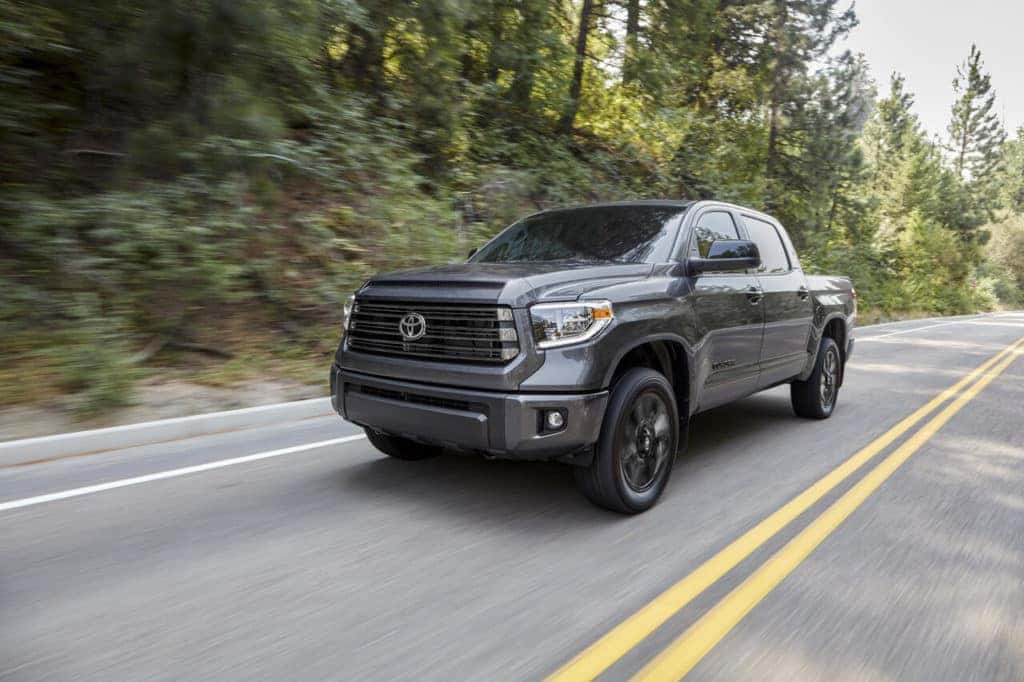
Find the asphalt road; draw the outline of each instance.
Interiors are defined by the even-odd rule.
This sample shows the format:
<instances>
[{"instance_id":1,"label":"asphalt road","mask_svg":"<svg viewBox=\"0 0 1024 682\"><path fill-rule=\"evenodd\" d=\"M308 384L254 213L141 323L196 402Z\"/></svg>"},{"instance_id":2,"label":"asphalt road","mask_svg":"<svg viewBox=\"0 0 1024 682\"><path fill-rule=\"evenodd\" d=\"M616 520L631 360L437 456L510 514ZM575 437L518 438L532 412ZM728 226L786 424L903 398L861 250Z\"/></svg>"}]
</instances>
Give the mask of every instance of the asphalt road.
<instances>
[{"instance_id":1,"label":"asphalt road","mask_svg":"<svg viewBox=\"0 0 1024 682\"><path fill-rule=\"evenodd\" d=\"M1023 313L901 323L862 329L834 417L822 422L794 418L785 386L699 416L661 503L648 513L628 519L592 508L575 491L568 467L487 461L453 455L415 464L388 460L361 439L304 447L359 433L336 418L318 419L0 470L0 680L323 679L384 680L506 680L543 678L600 641L621 652L599 663L603 679L626 679L646 668L656 678L680 675L669 652L690 658L688 680L1024 680L1024 358L1012 354L921 419L782 527L761 532L775 511L1024 334ZM761 539L685 603L668 606L648 635L630 641L646 604L666 605L664 591L726 555L734 541L750 531ZM286 448L285 454L48 501L29 498ZM906 461L875 471L898 454Z\"/></svg>"}]
</instances>

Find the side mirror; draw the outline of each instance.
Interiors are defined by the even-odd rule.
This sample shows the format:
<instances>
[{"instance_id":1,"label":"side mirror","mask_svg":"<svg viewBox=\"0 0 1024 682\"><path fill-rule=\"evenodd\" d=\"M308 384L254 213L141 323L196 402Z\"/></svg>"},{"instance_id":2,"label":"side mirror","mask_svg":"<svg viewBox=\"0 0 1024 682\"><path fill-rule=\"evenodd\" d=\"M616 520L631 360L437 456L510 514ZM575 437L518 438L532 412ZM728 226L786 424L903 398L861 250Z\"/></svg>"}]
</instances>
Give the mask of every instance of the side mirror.
<instances>
[{"instance_id":1,"label":"side mirror","mask_svg":"<svg viewBox=\"0 0 1024 682\"><path fill-rule=\"evenodd\" d=\"M761 266L761 260L758 248L754 242L745 240L716 240L710 244L706 258L692 258L688 260L689 271L695 275L707 272L723 272L755 268Z\"/></svg>"},{"instance_id":2,"label":"side mirror","mask_svg":"<svg viewBox=\"0 0 1024 682\"><path fill-rule=\"evenodd\" d=\"M468 253L467 258L470 258L474 256L477 252L479 250L478 247L474 247L470 249Z\"/></svg>"}]
</instances>

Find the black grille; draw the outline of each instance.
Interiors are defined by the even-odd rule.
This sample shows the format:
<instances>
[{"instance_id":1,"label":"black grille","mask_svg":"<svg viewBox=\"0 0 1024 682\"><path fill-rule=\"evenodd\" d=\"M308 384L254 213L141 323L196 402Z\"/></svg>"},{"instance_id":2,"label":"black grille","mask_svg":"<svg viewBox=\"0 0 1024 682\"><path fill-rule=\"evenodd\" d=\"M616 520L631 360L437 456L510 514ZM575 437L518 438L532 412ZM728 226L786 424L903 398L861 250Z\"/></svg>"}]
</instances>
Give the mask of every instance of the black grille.
<instances>
[{"instance_id":1,"label":"black grille","mask_svg":"<svg viewBox=\"0 0 1024 682\"><path fill-rule=\"evenodd\" d=\"M350 319L348 333L348 345L354 350L382 355L414 357L429 360L469 362L491 364L506 363L518 354L519 347L511 310L506 307L393 301L383 302L356 301ZM399 324L409 314L421 315L425 323L425 333L419 338L411 340L404 337Z\"/></svg>"},{"instance_id":2,"label":"black grille","mask_svg":"<svg viewBox=\"0 0 1024 682\"><path fill-rule=\"evenodd\" d=\"M400 401L454 410L478 412L482 413L486 411L483 404L468 401L430 396L405 392L368 385L356 385L357 390L364 394Z\"/></svg>"}]
</instances>

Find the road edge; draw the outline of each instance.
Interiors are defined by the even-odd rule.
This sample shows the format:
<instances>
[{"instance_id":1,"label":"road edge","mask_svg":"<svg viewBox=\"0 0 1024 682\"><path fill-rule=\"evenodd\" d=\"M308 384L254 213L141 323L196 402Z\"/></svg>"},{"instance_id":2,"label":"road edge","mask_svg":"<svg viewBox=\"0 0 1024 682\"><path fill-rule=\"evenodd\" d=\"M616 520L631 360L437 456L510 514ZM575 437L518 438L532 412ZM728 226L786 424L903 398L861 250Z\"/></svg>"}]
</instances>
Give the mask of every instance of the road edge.
<instances>
[{"instance_id":1,"label":"road edge","mask_svg":"<svg viewBox=\"0 0 1024 682\"><path fill-rule=\"evenodd\" d=\"M31 438L0 442L0 467L23 465L52 459L84 455L262 426L272 422L295 421L333 414L329 397L303 400L145 422Z\"/></svg>"}]
</instances>

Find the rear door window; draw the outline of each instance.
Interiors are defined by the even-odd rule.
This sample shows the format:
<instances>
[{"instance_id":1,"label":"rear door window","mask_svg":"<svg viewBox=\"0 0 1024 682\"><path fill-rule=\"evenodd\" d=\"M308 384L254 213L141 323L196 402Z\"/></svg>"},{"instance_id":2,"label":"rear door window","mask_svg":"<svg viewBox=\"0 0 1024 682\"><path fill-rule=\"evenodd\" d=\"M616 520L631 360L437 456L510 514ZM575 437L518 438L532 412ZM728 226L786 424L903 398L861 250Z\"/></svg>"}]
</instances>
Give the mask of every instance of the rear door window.
<instances>
[{"instance_id":1,"label":"rear door window","mask_svg":"<svg viewBox=\"0 0 1024 682\"><path fill-rule=\"evenodd\" d=\"M751 240L757 244L763 262L758 272L766 274L776 274L789 272L791 268L788 256L780 236L774 225L766 221L744 215L743 221Z\"/></svg>"}]
</instances>

